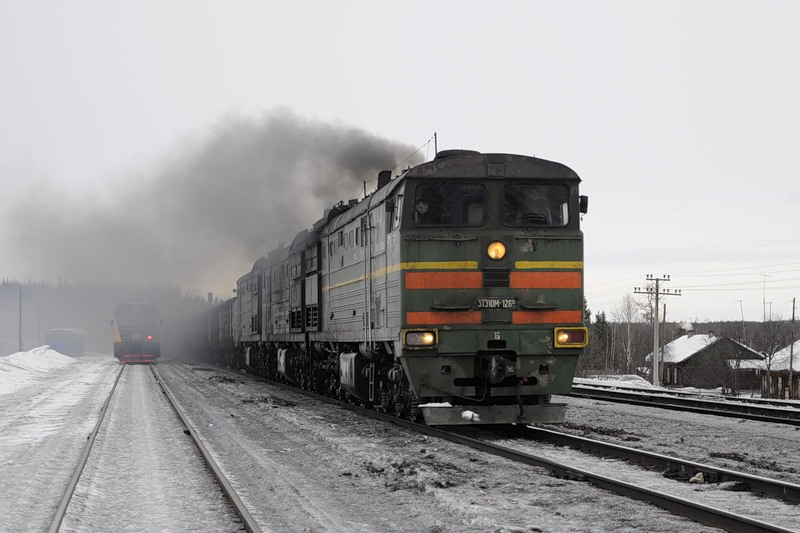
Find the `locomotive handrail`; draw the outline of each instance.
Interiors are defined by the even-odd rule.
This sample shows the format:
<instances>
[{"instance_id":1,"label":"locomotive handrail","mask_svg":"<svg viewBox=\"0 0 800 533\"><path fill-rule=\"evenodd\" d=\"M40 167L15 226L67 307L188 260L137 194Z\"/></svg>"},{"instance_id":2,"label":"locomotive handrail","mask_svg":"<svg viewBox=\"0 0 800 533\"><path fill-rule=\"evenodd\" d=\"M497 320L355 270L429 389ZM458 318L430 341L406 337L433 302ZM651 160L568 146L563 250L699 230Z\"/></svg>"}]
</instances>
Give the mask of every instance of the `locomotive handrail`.
<instances>
[{"instance_id":1,"label":"locomotive handrail","mask_svg":"<svg viewBox=\"0 0 800 533\"><path fill-rule=\"evenodd\" d=\"M530 304L520 303L520 308L528 310L553 310L561 308L559 305L551 304Z\"/></svg>"},{"instance_id":2,"label":"locomotive handrail","mask_svg":"<svg viewBox=\"0 0 800 533\"><path fill-rule=\"evenodd\" d=\"M473 308L469 305L440 305L435 303L430 306L430 309L440 311L461 311L470 310Z\"/></svg>"},{"instance_id":3,"label":"locomotive handrail","mask_svg":"<svg viewBox=\"0 0 800 533\"><path fill-rule=\"evenodd\" d=\"M443 235L430 235L432 234L417 235L411 234L404 237L405 240L416 241L454 241L459 242L474 241L478 240L476 236L465 236Z\"/></svg>"},{"instance_id":4,"label":"locomotive handrail","mask_svg":"<svg viewBox=\"0 0 800 533\"><path fill-rule=\"evenodd\" d=\"M582 235L570 235L569 233L559 230L556 234L548 232L551 228L529 227L514 228L525 234L521 235L515 235L513 240L528 240L532 239L541 240L582 240Z\"/></svg>"}]
</instances>

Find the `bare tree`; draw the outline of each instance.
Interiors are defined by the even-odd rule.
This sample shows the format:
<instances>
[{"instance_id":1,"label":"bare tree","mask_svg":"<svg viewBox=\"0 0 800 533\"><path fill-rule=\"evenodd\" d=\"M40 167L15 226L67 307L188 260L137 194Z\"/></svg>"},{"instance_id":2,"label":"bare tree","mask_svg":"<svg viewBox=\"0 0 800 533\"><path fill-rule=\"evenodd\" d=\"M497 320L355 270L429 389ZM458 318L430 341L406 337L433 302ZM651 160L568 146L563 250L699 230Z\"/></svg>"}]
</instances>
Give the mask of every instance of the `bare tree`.
<instances>
[{"instance_id":1,"label":"bare tree","mask_svg":"<svg viewBox=\"0 0 800 533\"><path fill-rule=\"evenodd\" d=\"M779 315L775 314L771 314L769 320L762 323L761 333L762 335L761 343L765 357L766 372L765 381L763 386L762 395L769 398L775 395L782 396L783 391L779 391L777 386L773 382L771 372L775 359L776 353L789 344L791 337L791 329L790 324Z\"/></svg>"},{"instance_id":2,"label":"bare tree","mask_svg":"<svg viewBox=\"0 0 800 533\"><path fill-rule=\"evenodd\" d=\"M626 294L612 312L612 315L615 321L614 328L619 328L619 333L614 335L619 339L621 347L621 351L624 358L626 372L630 374L634 372L635 365L634 364L635 332L634 324L640 320L640 316L639 306L631 294Z\"/></svg>"}]
</instances>

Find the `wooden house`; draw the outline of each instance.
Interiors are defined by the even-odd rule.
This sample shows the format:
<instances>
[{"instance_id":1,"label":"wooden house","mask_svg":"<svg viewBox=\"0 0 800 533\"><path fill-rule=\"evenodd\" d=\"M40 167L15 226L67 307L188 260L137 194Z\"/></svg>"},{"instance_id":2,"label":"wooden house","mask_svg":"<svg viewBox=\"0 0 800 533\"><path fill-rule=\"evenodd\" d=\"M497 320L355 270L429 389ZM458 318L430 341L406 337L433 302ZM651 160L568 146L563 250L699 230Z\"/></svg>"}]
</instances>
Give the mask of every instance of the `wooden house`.
<instances>
[{"instance_id":1,"label":"wooden house","mask_svg":"<svg viewBox=\"0 0 800 533\"><path fill-rule=\"evenodd\" d=\"M696 334L688 333L667 344L660 350L661 365L661 381L664 386L675 387L692 387L708 389L720 388L727 392L732 392L759 387L757 373L748 374L738 371L744 361L761 361L764 357L754 350L728 337L718 337L713 334ZM651 360L652 352L646 359Z\"/></svg>"}]
</instances>

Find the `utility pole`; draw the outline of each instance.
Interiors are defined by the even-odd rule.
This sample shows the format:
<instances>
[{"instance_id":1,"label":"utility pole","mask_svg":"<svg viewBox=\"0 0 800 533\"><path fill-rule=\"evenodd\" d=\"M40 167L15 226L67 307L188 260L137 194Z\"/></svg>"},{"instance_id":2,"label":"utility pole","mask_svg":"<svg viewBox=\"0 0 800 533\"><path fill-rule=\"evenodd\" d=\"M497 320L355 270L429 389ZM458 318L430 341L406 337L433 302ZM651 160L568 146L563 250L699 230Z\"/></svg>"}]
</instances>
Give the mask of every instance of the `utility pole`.
<instances>
[{"instance_id":1,"label":"utility pole","mask_svg":"<svg viewBox=\"0 0 800 533\"><path fill-rule=\"evenodd\" d=\"M795 389L794 386L793 363L793 348L795 341L795 309L796 311L795 302L795 298L793 298L793 309L792 318L791 339L790 347L789 370L789 399L794 399L798 396L794 393Z\"/></svg>"},{"instance_id":2,"label":"utility pole","mask_svg":"<svg viewBox=\"0 0 800 533\"><path fill-rule=\"evenodd\" d=\"M743 310L743 301L738 299L738 303L740 303L740 308L742 320L742 327L741 342L746 345L745 338L746 340L745 324Z\"/></svg>"},{"instance_id":3,"label":"utility pole","mask_svg":"<svg viewBox=\"0 0 800 533\"><path fill-rule=\"evenodd\" d=\"M660 296L666 296L670 295L681 296L681 290L660 289L660 282L670 281L670 277L666 274L661 277L656 277L648 274L645 280L654 282L654 286L648 286L643 289L639 287L634 287L634 292L638 294L646 294L654 296L654 315L653 319L654 329L654 347L652 356L653 364L653 375L652 384L659 387L661 383L659 368L659 300Z\"/></svg>"},{"instance_id":4,"label":"utility pole","mask_svg":"<svg viewBox=\"0 0 800 533\"><path fill-rule=\"evenodd\" d=\"M22 284L20 284L19 289L19 325L18 336L19 342L18 347L18 351L21 352L23 351L22 328L23 319L22 308L22 297L23 293Z\"/></svg>"}]
</instances>

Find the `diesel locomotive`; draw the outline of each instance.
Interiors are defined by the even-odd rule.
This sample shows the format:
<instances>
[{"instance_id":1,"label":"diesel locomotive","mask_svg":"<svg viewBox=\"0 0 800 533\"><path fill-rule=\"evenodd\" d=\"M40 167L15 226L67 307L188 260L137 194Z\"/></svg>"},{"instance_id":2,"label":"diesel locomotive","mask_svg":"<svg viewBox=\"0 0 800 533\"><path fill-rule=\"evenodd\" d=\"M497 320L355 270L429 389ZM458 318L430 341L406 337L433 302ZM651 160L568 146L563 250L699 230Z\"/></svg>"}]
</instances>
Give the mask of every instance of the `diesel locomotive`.
<instances>
[{"instance_id":1,"label":"diesel locomotive","mask_svg":"<svg viewBox=\"0 0 800 533\"><path fill-rule=\"evenodd\" d=\"M271 251L237 281L236 297L210 309L200 320L205 349L212 360L433 425L535 423L553 423L565 420L565 405L550 402L551 395L569 393L579 356L589 342L584 322L582 214L587 213L588 199L579 194L580 176L563 164L528 156L452 150L394 176L387 170L379 174L377 191L359 201L340 202L290 244Z\"/></svg>"},{"instance_id":2,"label":"diesel locomotive","mask_svg":"<svg viewBox=\"0 0 800 533\"><path fill-rule=\"evenodd\" d=\"M122 363L154 363L161 355L160 327L161 323L157 306L150 302L131 301L119 304L115 309L111 323L114 333L114 356Z\"/></svg>"}]
</instances>

